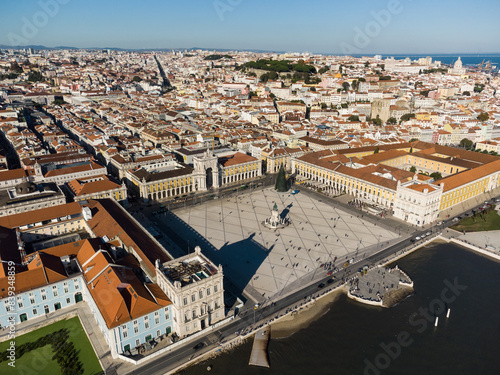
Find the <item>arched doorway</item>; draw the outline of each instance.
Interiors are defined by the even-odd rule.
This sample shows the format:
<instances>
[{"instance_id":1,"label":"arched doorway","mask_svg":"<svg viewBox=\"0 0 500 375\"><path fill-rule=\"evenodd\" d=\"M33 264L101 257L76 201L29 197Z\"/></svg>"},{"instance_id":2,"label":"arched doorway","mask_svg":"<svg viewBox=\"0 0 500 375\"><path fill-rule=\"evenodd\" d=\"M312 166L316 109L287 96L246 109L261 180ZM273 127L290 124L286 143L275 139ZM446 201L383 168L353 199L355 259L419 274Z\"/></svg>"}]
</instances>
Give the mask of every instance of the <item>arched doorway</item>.
<instances>
[{"instance_id":1,"label":"arched doorway","mask_svg":"<svg viewBox=\"0 0 500 375\"><path fill-rule=\"evenodd\" d=\"M207 170L206 168L206 188L208 189L212 187L213 185L213 177L212 168L208 168Z\"/></svg>"}]
</instances>

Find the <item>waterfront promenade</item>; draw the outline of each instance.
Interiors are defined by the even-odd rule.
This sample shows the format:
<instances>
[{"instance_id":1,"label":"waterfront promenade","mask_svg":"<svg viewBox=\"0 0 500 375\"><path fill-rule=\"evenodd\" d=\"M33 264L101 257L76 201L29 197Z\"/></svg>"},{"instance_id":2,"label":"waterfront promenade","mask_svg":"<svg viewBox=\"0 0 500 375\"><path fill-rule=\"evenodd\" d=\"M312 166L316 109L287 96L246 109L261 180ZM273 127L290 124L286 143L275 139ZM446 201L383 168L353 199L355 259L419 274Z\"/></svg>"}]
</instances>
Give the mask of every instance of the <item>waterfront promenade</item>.
<instances>
[{"instance_id":1,"label":"waterfront promenade","mask_svg":"<svg viewBox=\"0 0 500 375\"><path fill-rule=\"evenodd\" d=\"M413 283L409 277L401 270L397 267L390 269L383 267L376 267L370 270L363 270L347 283L348 293L349 297L357 301L367 304L379 306L390 307L413 290Z\"/></svg>"}]
</instances>

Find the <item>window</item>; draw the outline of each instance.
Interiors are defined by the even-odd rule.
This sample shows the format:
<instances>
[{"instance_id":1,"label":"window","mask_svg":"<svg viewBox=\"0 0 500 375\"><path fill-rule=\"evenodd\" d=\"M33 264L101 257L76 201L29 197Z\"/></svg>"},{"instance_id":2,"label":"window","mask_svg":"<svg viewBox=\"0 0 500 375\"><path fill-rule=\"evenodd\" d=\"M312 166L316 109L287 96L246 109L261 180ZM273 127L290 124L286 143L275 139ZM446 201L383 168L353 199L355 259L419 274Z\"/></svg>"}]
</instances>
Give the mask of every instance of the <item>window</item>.
<instances>
[{"instance_id":1,"label":"window","mask_svg":"<svg viewBox=\"0 0 500 375\"><path fill-rule=\"evenodd\" d=\"M161 334L161 331L159 330L157 330L156 335L158 338Z\"/></svg>"},{"instance_id":2,"label":"window","mask_svg":"<svg viewBox=\"0 0 500 375\"><path fill-rule=\"evenodd\" d=\"M30 292L29 295L30 300L30 304L35 304L35 298L32 292Z\"/></svg>"},{"instance_id":3,"label":"window","mask_svg":"<svg viewBox=\"0 0 500 375\"><path fill-rule=\"evenodd\" d=\"M214 285L214 293L217 293L218 291L218 285L216 285L218 284Z\"/></svg>"},{"instance_id":4,"label":"window","mask_svg":"<svg viewBox=\"0 0 500 375\"><path fill-rule=\"evenodd\" d=\"M123 338L127 338L128 337L128 333L125 329L123 332Z\"/></svg>"},{"instance_id":5,"label":"window","mask_svg":"<svg viewBox=\"0 0 500 375\"><path fill-rule=\"evenodd\" d=\"M33 310L33 315L37 316L35 315L37 315L37 310L35 307Z\"/></svg>"},{"instance_id":6,"label":"window","mask_svg":"<svg viewBox=\"0 0 500 375\"><path fill-rule=\"evenodd\" d=\"M138 331L138 326L134 326L134 333L137 334L139 330Z\"/></svg>"},{"instance_id":7,"label":"window","mask_svg":"<svg viewBox=\"0 0 500 375\"><path fill-rule=\"evenodd\" d=\"M78 279L74 279L73 281L75 290L79 290L79 284Z\"/></svg>"},{"instance_id":8,"label":"window","mask_svg":"<svg viewBox=\"0 0 500 375\"><path fill-rule=\"evenodd\" d=\"M138 339L137 338L135 342L136 346L139 346L140 344L140 340Z\"/></svg>"},{"instance_id":9,"label":"window","mask_svg":"<svg viewBox=\"0 0 500 375\"><path fill-rule=\"evenodd\" d=\"M70 304L71 301L70 298L66 298L66 303L69 304Z\"/></svg>"},{"instance_id":10,"label":"window","mask_svg":"<svg viewBox=\"0 0 500 375\"><path fill-rule=\"evenodd\" d=\"M191 298L192 302L195 302L196 299L195 294L192 294Z\"/></svg>"},{"instance_id":11,"label":"window","mask_svg":"<svg viewBox=\"0 0 500 375\"><path fill-rule=\"evenodd\" d=\"M53 295L54 297L58 296L57 286L54 286L52 287L53 291Z\"/></svg>"},{"instance_id":12,"label":"window","mask_svg":"<svg viewBox=\"0 0 500 375\"><path fill-rule=\"evenodd\" d=\"M47 297L46 294L42 294L42 300L46 300Z\"/></svg>"},{"instance_id":13,"label":"window","mask_svg":"<svg viewBox=\"0 0 500 375\"><path fill-rule=\"evenodd\" d=\"M207 296L211 295L210 294L210 288L207 288L206 293Z\"/></svg>"},{"instance_id":14,"label":"window","mask_svg":"<svg viewBox=\"0 0 500 375\"><path fill-rule=\"evenodd\" d=\"M155 317L155 325L158 325L159 323L159 317Z\"/></svg>"},{"instance_id":15,"label":"window","mask_svg":"<svg viewBox=\"0 0 500 375\"><path fill-rule=\"evenodd\" d=\"M203 297L203 292L201 289L199 292L199 298L202 299Z\"/></svg>"},{"instance_id":16,"label":"window","mask_svg":"<svg viewBox=\"0 0 500 375\"><path fill-rule=\"evenodd\" d=\"M149 329L149 322L147 321L145 321L145 329Z\"/></svg>"},{"instance_id":17,"label":"window","mask_svg":"<svg viewBox=\"0 0 500 375\"><path fill-rule=\"evenodd\" d=\"M184 305L187 305L188 302L187 297L184 297L183 302Z\"/></svg>"}]
</instances>

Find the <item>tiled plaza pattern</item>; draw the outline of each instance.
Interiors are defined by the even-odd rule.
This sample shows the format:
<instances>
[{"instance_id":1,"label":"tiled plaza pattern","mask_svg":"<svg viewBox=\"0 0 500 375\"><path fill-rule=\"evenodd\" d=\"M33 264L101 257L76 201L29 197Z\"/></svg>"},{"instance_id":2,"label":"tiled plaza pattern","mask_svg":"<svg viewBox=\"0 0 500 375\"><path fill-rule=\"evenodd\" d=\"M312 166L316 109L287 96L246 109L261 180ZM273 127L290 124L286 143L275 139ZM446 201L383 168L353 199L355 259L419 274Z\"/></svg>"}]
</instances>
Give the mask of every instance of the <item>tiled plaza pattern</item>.
<instances>
[{"instance_id":1,"label":"tiled plaza pattern","mask_svg":"<svg viewBox=\"0 0 500 375\"><path fill-rule=\"evenodd\" d=\"M341 267L344 262L353 257L362 257L366 251L373 251L398 238L398 234L383 228L374 220L370 220L338 207L333 207L329 200L319 200L302 192L295 195L287 193L276 193L272 187L264 190L247 193L236 193L200 206L193 206L178 210L173 214L160 218L167 225L185 240L190 239L191 249L198 244L218 264L222 264L226 275L242 290L254 300L261 302L280 293L291 286L300 287L307 280L311 280L322 264L333 261L337 257L335 265ZM271 210L276 201L278 210L290 220L290 224L283 229L273 230L266 228L262 223L270 216ZM205 238L213 247L204 245L201 236Z\"/></svg>"}]
</instances>

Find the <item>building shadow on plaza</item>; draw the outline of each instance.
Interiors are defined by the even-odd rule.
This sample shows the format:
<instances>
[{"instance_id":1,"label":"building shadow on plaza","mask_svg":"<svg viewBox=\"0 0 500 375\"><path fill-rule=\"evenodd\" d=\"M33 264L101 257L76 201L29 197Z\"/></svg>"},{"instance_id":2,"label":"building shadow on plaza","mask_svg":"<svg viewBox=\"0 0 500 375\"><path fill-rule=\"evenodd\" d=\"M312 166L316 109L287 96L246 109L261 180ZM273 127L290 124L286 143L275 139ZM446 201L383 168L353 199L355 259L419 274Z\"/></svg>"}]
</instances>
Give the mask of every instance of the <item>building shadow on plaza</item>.
<instances>
[{"instance_id":1,"label":"building shadow on plaza","mask_svg":"<svg viewBox=\"0 0 500 375\"><path fill-rule=\"evenodd\" d=\"M161 225L162 232L183 251L183 254L171 254L176 257L181 256L194 251L195 246L200 246L203 254L207 255L209 259L217 265L222 264L224 275L224 286L225 290L241 299L243 291L252 279L256 277L255 274L271 250L266 248L253 239L258 233L251 233L248 237L233 243L225 243L219 250L214 246L203 236L175 214L169 211L164 225Z\"/></svg>"}]
</instances>

